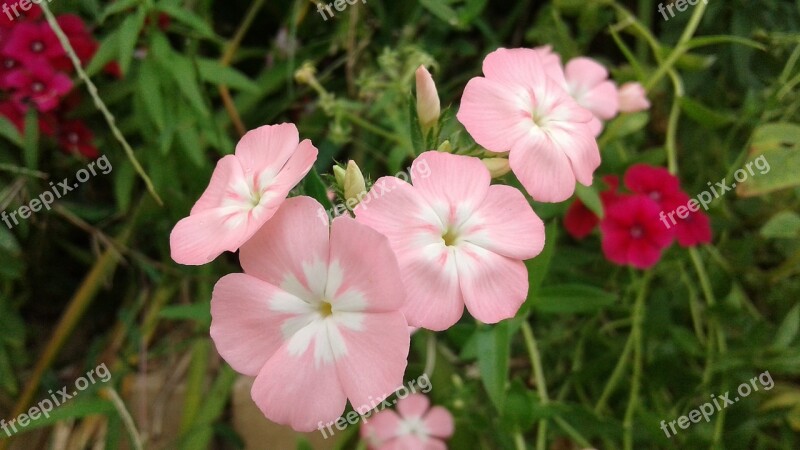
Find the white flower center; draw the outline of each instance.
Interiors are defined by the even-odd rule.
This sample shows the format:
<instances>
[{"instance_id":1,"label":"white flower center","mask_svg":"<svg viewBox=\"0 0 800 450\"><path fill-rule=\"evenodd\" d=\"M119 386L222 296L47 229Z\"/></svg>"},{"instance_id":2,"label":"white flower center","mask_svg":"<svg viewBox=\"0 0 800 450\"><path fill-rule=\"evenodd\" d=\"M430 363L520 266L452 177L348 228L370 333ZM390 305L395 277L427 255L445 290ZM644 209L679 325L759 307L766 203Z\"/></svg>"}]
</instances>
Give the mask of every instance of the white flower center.
<instances>
[{"instance_id":1,"label":"white flower center","mask_svg":"<svg viewBox=\"0 0 800 450\"><path fill-rule=\"evenodd\" d=\"M429 436L429 432L421 417L415 417L413 418L401 420L397 432L398 436L413 436L423 440L427 440Z\"/></svg>"}]
</instances>

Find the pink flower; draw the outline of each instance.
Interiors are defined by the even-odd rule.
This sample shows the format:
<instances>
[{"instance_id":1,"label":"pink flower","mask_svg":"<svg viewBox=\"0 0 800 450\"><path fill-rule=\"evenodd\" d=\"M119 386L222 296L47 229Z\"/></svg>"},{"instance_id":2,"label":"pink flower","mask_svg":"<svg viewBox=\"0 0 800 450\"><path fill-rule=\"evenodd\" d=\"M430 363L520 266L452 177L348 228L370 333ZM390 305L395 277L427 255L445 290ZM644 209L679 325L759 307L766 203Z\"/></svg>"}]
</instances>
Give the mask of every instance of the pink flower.
<instances>
[{"instance_id":1,"label":"pink flower","mask_svg":"<svg viewBox=\"0 0 800 450\"><path fill-rule=\"evenodd\" d=\"M526 298L528 287L527 269L522 261L540 254L545 237L543 224L519 190L503 185L490 185L490 174L479 159L431 151L422 154L412 164L411 175L413 186L392 177L384 177L378 180L369 195L355 209L357 220L386 235L397 255L404 282L408 291L408 301L403 310L410 325L440 331L454 325L462 315L465 303L472 316L483 322L492 323L513 317Z\"/></svg>"},{"instance_id":2,"label":"pink flower","mask_svg":"<svg viewBox=\"0 0 800 450\"><path fill-rule=\"evenodd\" d=\"M605 67L594 60L586 57L579 57L571 60L566 65L565 72L568 91L578 104L592 112L595 117L591 124L595 135L599 135L603 127L602 122L614 118L619 112L618 95L616 85L609 78L609 74Z\"/></svg>"},{"instance_id":3,"label":"pink flower","mask_svg":"<svg viewBox=\"0 0 800 450\"><path fill-rule=\"evenodd\" d=\"M647 110L652 106L646 96L646 91L640 83L636 82L630 82L622 85L618 91L619 103L619 108L621 112L630 113Z\"/></svg>"},{"instance_id":4,"label":"pink flower","mask_svg":"<svg viewBox=\"0 0 800 450\"><path fill-rule=\"evenodd\" d=\"M678 242L681 247L693 247L698 245L711 243L712 239L712 231L709 217L703 212L699 210L699 203L695 200L690 201L690 197L686 194L682 192L663 205L660 218L664 226L673 229Z\"/></svg>"},{"instance_id":5,"label":"pink flower","mask_svg":"<svg viewBox=\"0 0 800 450\"><path fill-rule=\"evenodd\" d=\"M588 186L592 184L593 173L600 164L600 153L590 123L593 118L592 113L578 105L561 86L560 82L548 76L538 51L530 49L501 49L486 56L483 65L484 77L476 77L469 81L465 89L457 117L478 144L493 152L510 152L509 159L511 168L528 192L536 201L561 202L573 195L576 181Z\"/></svg>"},{"instance_id":6,"label":"pink flower","mask_svg":"<svg viewBox=\"0 0 800 450\"><path fill-rule=\"evenodd\" d=\"M448 410L440 406L431 407L428 398L421 394L413 394L398 401L397 408L399 415L391 410L383 410L376 414L362 426L360 431L362 439L366 440L370 450L446 450L447 446L444 441L453 435L454 429L453 417Z\"/></svg>"},{"instance_id":7,"label":"pink flower","mask_svg":"<svg viewBox=\"0 0 800 450\"><path fill-rule=\"evenodd\" d=\"M672 242L674 234L663 225L659 219L660 208L656 202L644 195L635 195L619 199L605 211L605 216L600 224L602 235L602 249L607 259L617 264L628 265L641 269L646 269L652 267L660 260L662 253Z\"/></svg>"},{"instance_id":8,"label":"pink flower","mask_svg":"<svg viewBox=\"0 0 800 450\"><path fill-rule=\"evenodd\" d=\"M24 126L25 118L22 112L10 102L0 102L0 115L9 121L20 133L24 133Z\"/></svg>"},{"instance_id":9,"label":"pink flower","mask_svg":"<svg viewBox=\"0 0 800 450\"><path fill-rule=\"evenodd\" d=\"M55 34L46 22L39 23L22 23L14 27L12 32L5 43L2 50L3 54L14 58L26 65L30 65L44 58L49 59L63 56L65 53L58 40Z\"/></svg>"},{"instance_id":10,"label":"pink flower","mask_svg":"<svg viewBox=\"0 0 800 450\"><path fill-rule=\"evenodd\" d=\"M31 102L41 112L48 112L58 107L60 100L72 89L73 84L69 77L60 72L56 72L45 60L39 59L28 62L25 67L16 70L7 75L5 80L7 85L15 90L11 96L19 109L26 110L26 102Z\"/></svg>"},{"instance_id":11,"label":"pink flower","mask_svg":"<svg viewBox=\"0 0 800 450\"><path fill-rule=\"evenodd\" d=\"M296 125L287 123L273 126L263 126L246 134L238 144L234 155L227 155L218 162L208 187L191 210L190 216L179 221L171 233L170 239L172 259L181 264L198 265L208 263L225 251L234 252L251 237L273 216L292 188L307 174L316 158L318 151L309 140L300 141Z\"/></svg>"},{"instance_id":12,"label":"pink flower","mask_svg":"<svg viewBox=\"0 0 800 450\"><path fill-rule=\"evenodd\" d=\"M9 74L20 68L20 63L15 59L9 56L4 55L0 54L0 89L9 89L10 87L7 82L6 79Z\"/></svg>"},{"instance_id":13,"label":"pink flower","mask_svg":"<svg viewBox=\"0 0 800 450\"><path fill-rule=\"evenodd\" d=\"M348 217L335 218L331 227L318 219L318 214L325 214L321 205L309 197L296 197L285 201L275 215L242 247L240 259L245 273L225 275L215 286L211 303L211 336L220 354L237 372L256 377L251 393L252 398L268 419L306 433L337 419L343 413L348 399L364 415L376 400L389 394L402 384L410 342L408 326L399 309L406 298L397 262L385 237Z\"/></svg>"},{"instance_id":14,"label":"pink flower","mask_svg":"<svg viewBox=\"0 0 800 450\"><path fill-rule=\"evenodd\" d=\"M87 158L93 159L98 157L99 153L97 149L93 144L93 135L91 131L82 121L73 120L67 121L61 124L59 131L58 141L60 146L63 151L69 154L81 155Z\"/></svg>"}]
</instances>

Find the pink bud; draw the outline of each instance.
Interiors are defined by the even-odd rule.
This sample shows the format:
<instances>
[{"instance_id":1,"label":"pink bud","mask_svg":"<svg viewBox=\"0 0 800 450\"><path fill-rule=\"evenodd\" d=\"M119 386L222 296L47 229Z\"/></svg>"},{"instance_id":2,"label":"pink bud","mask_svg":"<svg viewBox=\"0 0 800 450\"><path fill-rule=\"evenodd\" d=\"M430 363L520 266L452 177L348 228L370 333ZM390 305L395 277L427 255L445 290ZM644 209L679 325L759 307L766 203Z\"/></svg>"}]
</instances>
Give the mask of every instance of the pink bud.
<instances>
[{"instance_id":1,"label":"pink bud","mask_svg":"<svg viewBox=\"0 0 800 450\"><path fill-rule=\"evenodd\" d=\"M621 112L630 113L642 111L649 109L651 105L646 96L645 90L641 84L637 82L629 82L621 86L618 92L619 102L619 108Z\"/></svg>"},{"instance_id":2,"label":"pink bud","mask_svg":"<svg viewBox=\"0 0 800 450\"><path fill-rule=\"evenodd\" d=\"M441 111L439 98L436 86L431 75L424 66L420 66L416 72L417 111L420 123L423 129L426 130L434 126L438 121Z\"/></svg>"}]
</instances>

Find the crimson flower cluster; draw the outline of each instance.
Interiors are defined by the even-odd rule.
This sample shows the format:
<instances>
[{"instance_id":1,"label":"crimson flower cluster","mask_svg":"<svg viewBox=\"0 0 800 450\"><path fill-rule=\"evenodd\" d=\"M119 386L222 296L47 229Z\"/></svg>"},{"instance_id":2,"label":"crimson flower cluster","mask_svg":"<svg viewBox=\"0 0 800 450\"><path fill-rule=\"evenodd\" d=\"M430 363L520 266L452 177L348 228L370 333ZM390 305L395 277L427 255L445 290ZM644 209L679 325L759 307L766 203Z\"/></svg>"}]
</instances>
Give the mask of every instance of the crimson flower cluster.
<instances>
[{"instance_id":1,"label":"crimson flower cluster","mask_svg":"<svg viewBox=\"0 0 800 450\"><path fill-rule=\"evenodd\" d=\"M677 217L677 223L673 227L670 221L663 220L664 214L688 203L690 197L681 189L679 179L663 168L642 164L636 164L628 169L624 177L624 185L631 192L627 194L619 191L619 178L614 175L605 176L603 180L608 188L600 194L605 214L602 220L579 200L572 203L565 216L565 228L570 235L577 239L584 239L599 225L602 237L602 248L605 256L609 261L621 265L629 265L639 269L651 268L660 260L663 253L676 240L681 247L691 247L711 242L712 232L708 216L702 211L689 211L686 218Z\"/></svg>"},{"instance_id":2,"label":"crimson flower cluster","mask_svg":"<svg viewBox=\"0 0 800 450\"><path fill-rule=\"evenodd\" d=\"M34 4L26 11L18 4L18 0L0 0L0 8L7 12L0 13L0 115L9 120L21 133L24 129L24 117L30 108L35 108L39 116L39 126L41 134L55 139L64 153L81 155L88 158L97 158L99 154L93 143L93 134L83 121L68 118L69 114L77 103L77 99L68 95L73 87L72 77L74 67L50 26L43 18L43 13L40 7ZM56 20L67 36L78 57L83 64L89 63L99 46L81 18L71 14L62 14ZM116 66L109 66L108 71L118 75Z\"/></svg>"}]
</instances>

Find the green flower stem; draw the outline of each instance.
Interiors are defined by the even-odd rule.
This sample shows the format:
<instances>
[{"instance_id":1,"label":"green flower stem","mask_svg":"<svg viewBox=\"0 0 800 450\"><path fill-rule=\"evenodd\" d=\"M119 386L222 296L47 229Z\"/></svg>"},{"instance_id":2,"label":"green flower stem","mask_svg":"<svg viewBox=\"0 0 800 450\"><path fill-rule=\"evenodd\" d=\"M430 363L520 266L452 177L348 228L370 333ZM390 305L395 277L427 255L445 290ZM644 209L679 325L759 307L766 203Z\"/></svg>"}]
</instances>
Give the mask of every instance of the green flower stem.
<instances>
[{"instance_id":1,"label":"green flower stem","mask_svg":"<svg viewBox=\"0 0 800 450\"><path fill-rule=\"evenodd\" d=\"M646 299L650 280L652 272L647 271L642 279L640 289L635 302L632 316L633 322L633 327L631 333L633 344L633 373L631 381L631 390L628 404L623 423L624 435L623 437L625 450L633 450L633 426L634 416L638 405L643 365L643 343L642 330L645 314Z\"/></svg>"},{"instance_id":2,"label":"green flower stem","mask_svg":"<svg viewBox=\"0 0 800 450\"><path fill-rule=\"evenodd\" d=\"M550 400L543 371L541 360L541 356L538 349L537 343L530 325L527 321L523 321L521 327L523 335L533 368L532 382L535 382L540 398L542 405L545 406L549 404ZM537 437L537 450L546 450L547 419L543 418L539 423Z\"/></svg>"},{"instance_id":3,"label":"green flower stem","mask_svg":"<svg viewBox=\"0 0 800 450\"><path fill-rule=\"evenodd\" d=\"M622 353L596 405L593 411L597 414L601 414L606 407L606 404L611 395L614 391L621 378L628 361L633 350L633 337L631 334L626 342L626 343Z\"/></svg>"},{"instance_id":4,"label":"green flower stem","mask_svg":"<svg viewBox=\"0 0 800 450\"><path fill-rule=\"evenodd\" d=\"M97 88L83 69L80 60L71 45L68 38L60 27L46 2L41 2L40 5L44 13L48 23L56 35L62 46L69 57L79 77L85 84L90 95L93 99L96 107L101 112L105 119L114 136L122 146L124 151L136 171L144 182L148 191L160 206L163 206L163 202L157 192L151 180L144 170L134 154L133 150L120 130L116 127L116 120L99 95Z\"/></svg>"}]
</instances>

